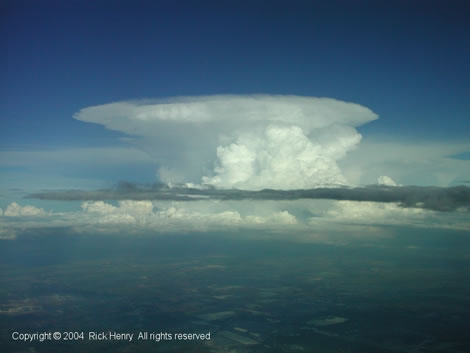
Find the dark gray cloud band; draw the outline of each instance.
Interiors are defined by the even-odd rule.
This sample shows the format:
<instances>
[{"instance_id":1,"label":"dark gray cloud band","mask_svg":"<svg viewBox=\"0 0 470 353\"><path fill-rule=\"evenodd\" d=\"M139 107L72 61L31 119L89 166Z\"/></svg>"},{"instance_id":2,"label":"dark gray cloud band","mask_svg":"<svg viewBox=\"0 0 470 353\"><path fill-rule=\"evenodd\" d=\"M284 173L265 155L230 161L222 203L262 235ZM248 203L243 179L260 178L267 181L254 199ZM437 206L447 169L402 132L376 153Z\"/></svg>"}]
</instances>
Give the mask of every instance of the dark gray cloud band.
<instances>
[{"instance_id":1,"label":"dark gray cloud band","mask_svg":"<svg viewBox=\"0 0 470 353\"><path fill-rule=\"evenodd\" d=\"M289 190L278 190L266 189L259 191L252 191L233 189L170 187L160 184L144 185L122 182L114 188L91 191L75 190L46 191L27 195L28 198L48 200L86 200L90 201L107 200L162 200L177 201L222 200L284 200L317 199L397 203L404 208L415 207L437 211L452 211L459 209L470 210L470 187L465 186L447 187L415 186L390 187L380 186L371 186L352 188L341 187L337 188L324 188Z\"/></svg>"}]
</instances>

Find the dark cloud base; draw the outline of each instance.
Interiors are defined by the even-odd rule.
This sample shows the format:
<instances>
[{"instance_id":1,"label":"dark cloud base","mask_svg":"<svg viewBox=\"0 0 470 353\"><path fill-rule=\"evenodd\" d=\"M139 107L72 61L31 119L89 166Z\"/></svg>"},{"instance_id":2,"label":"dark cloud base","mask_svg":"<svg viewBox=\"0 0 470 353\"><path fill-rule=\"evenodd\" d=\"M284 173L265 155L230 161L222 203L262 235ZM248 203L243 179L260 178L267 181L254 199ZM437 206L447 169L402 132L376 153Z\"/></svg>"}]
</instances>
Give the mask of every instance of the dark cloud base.
<instances>
[{"instance_id":1,"label":"dark cloud base","mask_svg":"<svg viewBox=\"0 0 470 353\"><path fill-rule=\"evenodd\" d=\"M325 188L290 190L278 190L266 189L259 191L251 191L234 189L196 188L180 187L182 186L171 187L161 184L145 185L122 182L113 188L92 191L74 190L46 191L29 195L25 197L46 200L87 200L91 201L106 200L161 200L184 201L196 201L212 199L217 200L287 200L316 199L358 201L397 203L404 208L415 207L437 211L453 211L457 209L470 210L470 187L465 186L447 187L413 186L390 187L373 185L364 187L350 188L343 187L335 188Z\"/></svg>"}]
</instances>

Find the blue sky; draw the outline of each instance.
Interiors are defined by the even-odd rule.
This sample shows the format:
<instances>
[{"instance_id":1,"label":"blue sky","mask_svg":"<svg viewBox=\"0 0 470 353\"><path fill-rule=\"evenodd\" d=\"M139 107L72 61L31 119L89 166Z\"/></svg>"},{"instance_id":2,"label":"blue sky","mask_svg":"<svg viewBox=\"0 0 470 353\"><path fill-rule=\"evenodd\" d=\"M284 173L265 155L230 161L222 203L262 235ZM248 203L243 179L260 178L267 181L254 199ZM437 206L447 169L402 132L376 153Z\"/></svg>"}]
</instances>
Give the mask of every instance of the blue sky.
<instances>
[{"instance_id":1,"label":"blue sky","mask_svg":"<svg viewBox=\"0 0 470 353\"><path fill-rule=\"evenodd\" d=\"M66 1L7 1L2 3L1 40L3 66L0 114L2 118L1 148L17 148L77 145L106 145L117 143L112 134L99 127L74 121L71 116L83 107L129 99L231 93L241 94L254 93L290 94L336 98L365 105L381 116L381 120L363 127L364 131L406 137L444 139L467 139L470 85L469 5L463 1L328 2L328 5L309 2L269 2L269 7L261 2L192 2Z\"/></svg>"},{"instance_id":2,"label":"blue sky","mask_svg":"<svg viewBox=\"0 0 470 353\"><path fill-rule=\"evenodd\" d=\"M305 188L342 184L353 186L375 184L379 176L387 176L398 185L445 186L467 184L470 179L470 67L470 23L470 7L466 1L268 1L175 1L2 1L0 31L2 80L0 86L0 206L5 216L45 216L49 210L68 209L64 202L28 200L32 208L11 203L22 202L25 194L43 189L93 189L112 186L122 180L148 184L155 181L201 183L223 188ZM246 210L266 208L246 204L216 209L208 202L203 217L186 204L174 214L205 227L209 214L219 214L218 225L226 221L253 224L268 222L273 213L287 224L298 224L294 216L302 206L271 206L259 214L248 214ZM74 204L85 212L117 218L158 217L150 204ZM407 211L395 205L361 204L364 216L376 212L384 218L409 220ZM336 216L352 205L332 202L320 206L326 219ZM276 115L280 108L286 115L279 120ZM162 214L173 214L168 204ZM347 119L357 113L356 123ZM413 217L422 217L418 210Z\"/></svg>"}]
</instances>

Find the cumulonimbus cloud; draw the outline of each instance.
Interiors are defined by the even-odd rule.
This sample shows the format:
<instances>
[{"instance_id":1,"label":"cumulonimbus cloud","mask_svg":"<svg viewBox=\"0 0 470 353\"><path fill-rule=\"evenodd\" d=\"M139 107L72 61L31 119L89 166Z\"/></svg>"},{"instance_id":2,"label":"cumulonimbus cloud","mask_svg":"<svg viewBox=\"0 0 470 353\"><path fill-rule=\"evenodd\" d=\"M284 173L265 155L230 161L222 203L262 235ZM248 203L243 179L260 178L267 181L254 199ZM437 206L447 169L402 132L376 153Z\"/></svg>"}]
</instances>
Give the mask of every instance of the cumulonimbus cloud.
<instances>
[{"instance_id":1,"label":"cumulonimbus cloud","mask_svg":"<svg viewBox=\"0 0 470 353\"><path fill-rule=\"evenodd\" d=\"M139 145L152 156L160 167L160 179L164 182L189 182L206 184L221 188L236 188L250 190L260 190L264 188L283 189L297 189L344 185L347 181L336 163L360 142L361 136L354 128L377 118L376 114L361 105L328 98L262 95L218 95L216 96L186 97L155 101L133 101L113 103L85 108L73 116L78 120L102 125L109 129L136 136Z\"/></svg>"}]
</instances>

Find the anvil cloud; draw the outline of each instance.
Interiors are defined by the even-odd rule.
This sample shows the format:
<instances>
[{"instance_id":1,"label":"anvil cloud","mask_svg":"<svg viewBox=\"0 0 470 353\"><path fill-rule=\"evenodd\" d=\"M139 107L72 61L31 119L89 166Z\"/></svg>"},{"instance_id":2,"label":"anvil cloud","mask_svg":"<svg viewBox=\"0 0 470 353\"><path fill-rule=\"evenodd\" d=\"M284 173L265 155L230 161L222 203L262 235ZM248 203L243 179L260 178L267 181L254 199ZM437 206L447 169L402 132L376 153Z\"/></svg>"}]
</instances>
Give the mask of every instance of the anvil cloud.
<instances>
[{"instance_id":1,"label":"anvil cloud","mask_svg":"<svg viewBox=\"0 0 470 353\"><path fill-rule=\"evenodd\" d=\"M137 144L151 155L160 167L159 176L163 182L185 182L200 183L221 188L236 188L250 190L259 190L264 188L283 189L297 189L344 185L348 182L336 163L360 142L361 136L354 128L378 118L376 114L367 108L360 105L327 98L288 96L256 95L241 96L235 95L208 96L176 98L158 101L133 101L113 103L85 108L73 116L78 120L102 125L111 130L119 131L136 137Z\"/></svg>"}]
</instances>

